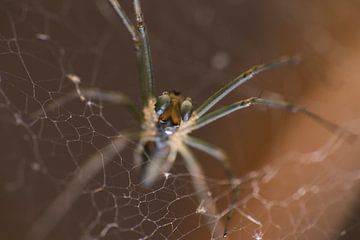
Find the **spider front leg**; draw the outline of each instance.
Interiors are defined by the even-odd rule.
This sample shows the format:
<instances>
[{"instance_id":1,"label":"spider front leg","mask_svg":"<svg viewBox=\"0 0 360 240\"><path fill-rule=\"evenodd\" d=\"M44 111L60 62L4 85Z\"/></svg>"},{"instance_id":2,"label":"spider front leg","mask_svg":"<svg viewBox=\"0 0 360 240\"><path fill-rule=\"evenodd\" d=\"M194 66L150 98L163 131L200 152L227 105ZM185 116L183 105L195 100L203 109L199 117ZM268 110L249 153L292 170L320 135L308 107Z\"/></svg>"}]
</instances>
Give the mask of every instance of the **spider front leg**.
<instances>
[{"instance_id":1,"label":"spider front leg","mask_svg":"<svg viewBox=\"0 0 360 240\"><path fill-rule=\"evenodd\" d=\"M141 84L141 90L144 107L153 95L153 73L151 53L148 35L141 7L139 0L134 0L133 2L136 18L136 25L133 24L129 19L125 11L118 2L117 0L109 0L110 3L118 15L119 15L127 29L131 35L134 44L139 71L140 78Z\"/></svg>"},{"instance_id":2,"label":"spider front leg","mask_svg":"<svg viewBox=\"0 0 360 240\"><path fill-rule=\"evenodd\" d=\"M247 99L239 101L209 113L195 120L195 123L190 127L191 131L198 129L208 124L228 115L233 112L241 109L256 105L262 105L274 108L279 108L284 109L290 112L301 113L318 123L334 134L338 134L350 140L356 136L348 131L329 121L312 112L307 110L305 107L288 102L284 101L265 99L257 97L252 97Z\"/></svg>"},{"instance_id":3,"label":"spider front leg","mask_svg":"<svg viewBox=\"0 0 360 240\"><path fill-rule=\"evenodd\" d=\"M240 190L238 182L233 172L225 154L222 150L217 147L213 145L196 138L187 136L185 140L185 143L192 147L204 152L208 154L218 160L222 165L224 169L225 173L228 178L231 185L232 191L232 197L230 210L228 211L224 228L224 232L223 236L226 237L228 233L228 225L231 219L233 212L234 209L239 199L240 195Z\"/></svg>"},{"instance_id":4,"label":"spider front leg","mask_svg":"<svg viewBox=\"0 0 360 240\"><path fill-rule=\"evenodd\" d=\"M59 106L63 106L68 103L78 98L79 98L83 101L87 101L93 99L94 99L124 106L133 116L136 120L141 121L141 114L135 105L129 98L129 97L122 93L121 92L107 91L95 88L88 88L80 89L78 85L76 85L76 90L73 91L57 99L31 114L31 119L35 119L42 116L46 115L46 113L56 110Z\"/></svg>"},{"instance_id":5,"label":"spider front leg","mask_svg":"<svg viewBox=\"0 0 360 240\"><path fill-rule=\"evenodd\" d=\"M149 98L153 96L153 72L151 52L150 48L149 39L144 18L140 4L140 0L134 0L134 7L136 16L136 20L137 24L136 26L139 33L140 39L139 37L140 43L140 49L137 53L138 63L140 71L140 75L142 86L142 93L144 101L148 101Z\"/></svg>"},{"instance_id":6,"label":"spider front leg","mask_svg":"<svg viewBox=\"0 0 360 240\"><path fill-rule=\"evenodd\" d=\"M194 113L194 116L198 118L204 115L212 107L226 96L232 91L244 83L251 79L256 75L262 72L287 64L295 64L299 62L300 58L296 56L284 56L274 61L266 64L257 65L249 69L242 73L230 82L220 89L206 100L198 107Z\"/></svg>"}]
</instances>

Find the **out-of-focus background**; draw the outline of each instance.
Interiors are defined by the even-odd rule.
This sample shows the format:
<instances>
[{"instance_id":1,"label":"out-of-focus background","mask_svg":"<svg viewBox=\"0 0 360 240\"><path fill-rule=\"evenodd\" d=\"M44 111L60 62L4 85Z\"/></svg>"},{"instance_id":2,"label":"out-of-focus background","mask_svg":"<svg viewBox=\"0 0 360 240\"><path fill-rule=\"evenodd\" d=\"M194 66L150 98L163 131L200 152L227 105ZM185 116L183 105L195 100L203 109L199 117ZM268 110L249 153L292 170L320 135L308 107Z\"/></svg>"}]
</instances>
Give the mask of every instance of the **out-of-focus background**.
<instances>
[{"instance_id":1,"label":"out-of-focus background","mask_svg":"<svg viewBox=\"0 0 360 240\"><path fill-rule=\"evenodd\" d=\"M24 239L32 227L89 156L108 143L119 131L140 129L138 125L126 112L116 105L97 101L91 107L78 99L50 111L46 107L76 88L66 75L75 73L81 80L81 86L124 92L141 105L135 58L130 37L120 20L105 1L38 1L2 1L0 7L0 112L1 196L0 239ZM222 106L250 96L257 96L294 102L355 133L359 133L360 104L358 100L360 53L360 1L336 1L232 0L214 1L204 0L182 1L147 0L142 3L150 36L155 76L156 93L174 89L191 98L196 106L224 84L252 65L270 61L282 55L297 54L304 60L299 65L287 66L261 74L236 90L218 105ZM233 170L240 181L240 199L230 224L229 239L358 239L360 235L358 184L360 173L358 140L346 141L327 131L320 125L301 115L263 107L254 107L237 112L193 134L222 148L227 154ZM86 187L73 207L51 230L45 239L198 239L221 238L208 221L196 212L198 202L185 166L180 157L172 170L170 179L150 190L143 190L137 181L132 159L132 152L136 147L135 142L130 142L129 146ZM221 225L229 208L230 190L220 165L209 156L196 152L214 196L220 213L212 219ZM133 20L131 1L121 2Z\"/></svg>"}]
</instances>

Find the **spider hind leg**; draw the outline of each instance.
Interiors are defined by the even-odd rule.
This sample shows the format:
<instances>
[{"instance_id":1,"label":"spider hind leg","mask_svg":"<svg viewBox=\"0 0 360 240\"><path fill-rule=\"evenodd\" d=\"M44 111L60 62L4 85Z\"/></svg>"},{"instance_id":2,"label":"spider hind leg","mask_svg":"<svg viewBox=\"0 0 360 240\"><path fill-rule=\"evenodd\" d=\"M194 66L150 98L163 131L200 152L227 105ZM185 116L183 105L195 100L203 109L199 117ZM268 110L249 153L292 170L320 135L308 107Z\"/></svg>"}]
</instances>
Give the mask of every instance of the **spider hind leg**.
<instances>
[{"instance_id":1,"label":"spider hind leg","mask_svg":"<svg viewBox=\"0 0 360 240\"><path fill-rule=\"evenodd\" d=\"M143 144L139 146L134 155L135 165L139 167L139 176L141 176L141 182L144 186L149 187L153 185L155 181L159 179L160 175L168 172L172 166L176 158L177 152L175 149L165 143L162 145L154 141L148 141Z\"/></svg>"}]
</instances>

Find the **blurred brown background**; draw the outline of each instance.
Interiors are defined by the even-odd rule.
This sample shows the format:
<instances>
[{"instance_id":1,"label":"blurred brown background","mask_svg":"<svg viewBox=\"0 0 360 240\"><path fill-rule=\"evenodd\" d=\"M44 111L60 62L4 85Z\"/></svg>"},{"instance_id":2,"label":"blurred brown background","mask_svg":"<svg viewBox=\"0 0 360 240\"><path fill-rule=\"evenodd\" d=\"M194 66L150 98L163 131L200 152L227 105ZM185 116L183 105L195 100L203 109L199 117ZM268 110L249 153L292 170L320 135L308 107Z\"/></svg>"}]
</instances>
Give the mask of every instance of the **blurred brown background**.
<instances>
[{"instance_id":1,"label":"blurred brown background","mask_svg":"<svg viewBox=\"0 0 360 240\"><path fill-rule=\"evenodd\" d=\"M74 86L65 77L65 73L75 73L81 77L83 85L124 92L140 104L135 58L129 35L119 20L103 1L1 1L0 23L1 51L0 58L1 96L0 151L2 160L1 181L7 187L9 182L16 182L14 189L3 187L1 201L0 239L22 239L29 226L62 188L73 172L77 163L107 141L106 136L113 136L119 131L138 127L132 117L114 105L104 104L102 108L95 108L94 118L90 110L79 102L67 107L67 111L49 114L52 121L43 120L33 124L30 114L44 105L52 91L52 98L73 90ZM264 73L235 91L218 105L223 106L243 98L254 96L288 100L302 105L335 123L346 126L355 133L359 133L358 120L360 114L358 68L360 61L360 1L339 1L231 0L215 1L143 0L143 8L150 35L156 81L155 86L158 94L165 90L176 90L193 99L194 104L199 104L208 96L243 70L255 64L266 62L285 54L299 54L304 61L298 66L289 66ZM266 203L258 203L256 198L240 208L264 222L264 239L359 239L359 202L357 188L359 169L357 140L349 145L337 146L331 156L325 158L325 164L315 164L307 167L293 158L290 167L282 162L288 153L307 153L321 149L334 136L315 123L300 115L264 108L253 107L233 114L194 134L222 148L227 152L235 173L241 178L252 171L257 171L267 164L280 170L271 183L260 186L267 199L281 199L285 209L260 210ZM70 214L52 234L50 239L78 239L83 226L76 222L77 214L87 213L86 204ZM230 239L253 239L256 227L247 229L248 221L240 214L236 214L232 222L233 229ZM325 188L315 198L305 199L299 203L288 201L296 187L317 185ZM208 176L224 179L223 173L215 161L205 155L197 154ZM90 124L100 136L92 138L84 134L79 141L90 142L91 147L80 150L78 137L81 131L75 133L73 129L89 128ZM209 239L207 228L203 227L198 231L191 232L183 239ZM34 159L44 161L48 172L42 174L34 173ZM30 129L14 124L16 114L20 115ZM132 144L124 155L131 165L131 151L136 147ZM122 1L128 12L132 16L131 1ZM105 239L123 239L121 233L109 236ZM35 143L40 143L39 157L34 154ZM68 148L74 148L78 155L70 156ZM71 124L64 123L70 114L73 118ZM244 185L243 195L251 194ZM103 123L105 118L112 126ZM75 231L71 219L75 219ZM123 169L132 169L127 164ZM123 234L124 239L132 238ZM87 221L94 217L86 216Z\"/></svg>"}]
</instances>

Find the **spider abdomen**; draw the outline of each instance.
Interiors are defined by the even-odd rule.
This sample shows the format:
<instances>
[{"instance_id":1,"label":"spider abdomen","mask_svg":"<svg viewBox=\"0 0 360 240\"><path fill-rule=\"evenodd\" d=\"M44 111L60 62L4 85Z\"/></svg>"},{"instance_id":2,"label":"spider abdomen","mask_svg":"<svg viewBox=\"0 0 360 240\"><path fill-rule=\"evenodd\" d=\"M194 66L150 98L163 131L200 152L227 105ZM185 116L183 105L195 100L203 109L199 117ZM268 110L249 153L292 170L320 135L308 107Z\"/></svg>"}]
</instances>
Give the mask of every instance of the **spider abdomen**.
<instances>
[{"instance_id":1,"label":"spider abdomen","mask_svg":"<svg viewBox=\"0 0 360 240\"><path fill-rule=\"evenodd\" d=\"M141 154L141 158L142 162L140 176L142 176L143 183L147 186L151 186L158 177L159 177L160 173L158 169L163 165L167 163L171 151L171 147L164 141L158 139L154 141L149 141L144 144L143 151Z\"/></svg>"}]
</instances>

